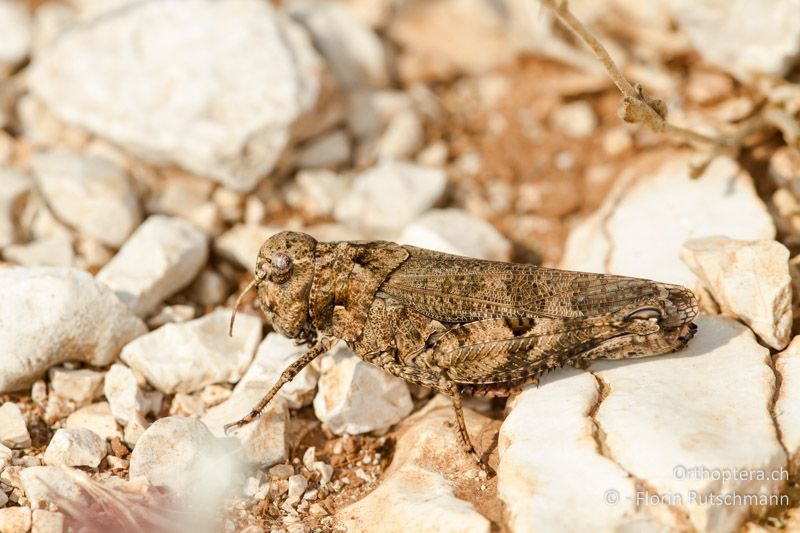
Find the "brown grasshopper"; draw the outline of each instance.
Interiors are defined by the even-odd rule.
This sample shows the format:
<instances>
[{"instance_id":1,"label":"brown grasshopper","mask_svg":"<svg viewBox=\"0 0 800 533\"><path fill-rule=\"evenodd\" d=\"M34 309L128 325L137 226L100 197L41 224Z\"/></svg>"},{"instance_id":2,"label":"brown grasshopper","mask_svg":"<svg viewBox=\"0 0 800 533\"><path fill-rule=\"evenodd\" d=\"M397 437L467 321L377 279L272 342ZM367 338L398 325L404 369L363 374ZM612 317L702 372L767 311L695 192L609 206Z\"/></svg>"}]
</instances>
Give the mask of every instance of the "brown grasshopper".
<instances>
[{"instance_id":1,"label":"brown grasshopper","mask_svg":"<svg viewBox=\"0 0 800 533\"><path fill-rule=\"evenodd\" d=\"M664 354L683 348L694 335L698 304L692 292L684 287L635 278L558 270L529 265L479 260L384 241L318 242L306 233L284 232L272 236L262 245L257 260L255 278L238 298L231 319L231 328L242 297L255 286L260 306L277 332L312 347L284 371L278 381L246 417L226 427L226 431L253 421L282 387L315 358L325 353L337 338L344 341L359 357L409 382L424 385L451 397L459 433L465 449L482 464L466 430L461 403L462 394L506 396L529 383L536 383L545 371L565 365L579 366L592 359L620 359Z\"/></svg>"}]
</instances>

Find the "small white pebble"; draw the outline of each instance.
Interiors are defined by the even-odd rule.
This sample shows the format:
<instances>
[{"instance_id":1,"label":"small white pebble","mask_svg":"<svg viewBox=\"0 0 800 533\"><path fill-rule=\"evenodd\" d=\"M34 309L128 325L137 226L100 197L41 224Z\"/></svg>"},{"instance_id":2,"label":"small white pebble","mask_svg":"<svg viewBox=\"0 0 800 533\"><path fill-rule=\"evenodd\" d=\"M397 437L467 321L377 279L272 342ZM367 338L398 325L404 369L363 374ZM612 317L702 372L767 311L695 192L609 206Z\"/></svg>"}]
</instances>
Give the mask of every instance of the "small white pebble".
<instances>
[{"instance_id":1,"label":"small white pebble","mask_svg":"<svg viewBox=\"0 0 800 533\"><path fill-rule=\"evenodd\" d=\"M42 407L45 405L47 398L47 386L44 380L37 380L33 385L31 391L31 397L34 403Z\"/></svg>"},{"instance_id":2,"label":"small white pebble","mask_svg":"<svg viewBox=\"0 0 800 533\"><path fill-rule=\"evenodd\" d=\"M568 170L573 167L575 162L575 158L569 152L565 151L561 151L556 155L555 160L555 164L558 169L563 171Z\"/></svg>"},{"instance_id":3,"label":"small white pebble","mask_svg":"<svg viewBox=\"0 0 800 533\"><path fill-rule=\"evenodd\" d=\"M304 467L309 470L312 470L314 462L316 461L315 449L316 448L312 446L307 449L304 454L302 460Z\"/></svg>"},{"instance_id":4,"label":"small white pebble","mask_svg":"<svg viewBox=\"0 0 800 533\"><path fill-rule=\"evenodd\" d=\"M291 524L295 524L300 521L300 519L295 510L290 508L286 511L290 513L282 519L284 523L288 525ZM283 506L284 510L286 510Z\"/></svg>"},{"instance_id":5,"label":"small white pebble","mask_svg":"<svg viewBox=\"0 0 800 533\"><path fill-rule=\"evenodd\" d=\"M343 452L343 444L342 440L337 440L333 447L333 454L338 455L342 454Z\"/></svg>"},{"instance_id":6,"label":"small white pebble","mask_svg":"<svg viewBox=\"0 0 800 533\"><path fill-rule=\"evenodd\" d=\"M0 408L0 442L10 448L25 448L31 445L31 439L26 424L25 419L17 405L12 402L4 402Z\"/></svg>"},{"instance_id":7,"label":"small white pebble","mask_svg":"<svg viewBox=\"0 0 800 533\"><path fill-rule=\"evenodd\" d=\"M565 104L557 108L551 115L550 119L553 127L559 130L570 138L579 139L584 138L592 134L597 126L597 118L592 108L587 102L581 101Z\"/></svg>"},{"instance_id":8,"label":"small white pebble","mask_svg":"<svg viewBox=\"0 0 800 533\"><path fill-rule=\"evenodd\" d=\"M36 466L41 466L44 464L42 456L23 455L19 457L14 459L14 466L20 466L26 468Z\"/></svg>"},{"instance_id":9,"label":"small white pebble","mask_svg":"<svg viewBox=\"0 0 800 533\"><path fill-rule=\"evenodd\" d=\"M318 503L315 503L310 505L309 509L309 513L312 515L317 516L322 516L327 515L327 512L322 505Z\"/></svg>"},{"instance_id":10,"label":"small white pebble","mask_svg":"<svg viewBox=\"0 0 800 533\"><path fill-rule=\"evenodd\" d=\"M106 458L108 465L111 469L125 469L129 468L129 461L125 459L120 458L113 455L108 455Z\"/></svg>"},{"instance_id":11,"label":"small white pebble","mask_svg":"<svg viewBox=\"0 0 800 533\"><path fill-rule=\"evenodd\" d=\"M269 474L272 479L287 479L294 474L294 468L290 465L283 464L275 465L269 469Z\"/></svg>"},{"instance_id":12,"label":"small white pebble","mask_svg":"<svg viewBox=\"0 0 800 533\"><path fill-rule=\"evenodd\" d=\"M231 396L232 392L231 390L220 385L213 384L205 387L201 393L201 397L205 404L210 407L219 404L226 400Z\"/></svg>"},{"instance_id":13,"label":"small white pebble","mask_svg":"<svg viewBox=\"0 0 800 533\"><path fill-rule=\"evenodd\" d=\"M259 480L251 476L246 479L242 489L242 494L248 497L252 497L258 492L260 485Z\"/></svg>"},{"instance_id":14,"label":"small white pebble","mask_svg":"<svg viewBox=\"0 0 800 533\"><path fill-rule=\"evenodd\" d=\"M312 469L319 472L321 476L321 484L327 484L331 480L333 473L333 467L325 462L319 461L315 461L313 465L312 464Z\"/></svg>"},{"instance_id":15,"label":"small white pebble","mask_svg":"<svg viewBox=\"0 0 800 533\"><path fill-rule=\"evenodd\" d=\"M308 485L308 479L301 475L292 475L288 481L288 495L286 503L293 505L300 500Z\"/></svg>"},{"instance_id":16,"label":"small white pebble","mask_svg":"<svg viewBox=\"0 0 800 533\"><path fill-rule=\"evenodd\" d=\"M358 468L355 472L356 477L360 478L366 482L368 482L372 481L372 480L369 475L367 475L365 471L361 468Z\"/></svg>"},{"instance_id":17,"label":"small white pebble","mask_svg":"<svg viewBox=\"0 0 800 533\"><path fill-rule=\"evenodd\" d=\"M0 509L0 531L11 533L24 533L30 530L32 520L30 508L20 506Z\"/></svg>"}]
</instances>

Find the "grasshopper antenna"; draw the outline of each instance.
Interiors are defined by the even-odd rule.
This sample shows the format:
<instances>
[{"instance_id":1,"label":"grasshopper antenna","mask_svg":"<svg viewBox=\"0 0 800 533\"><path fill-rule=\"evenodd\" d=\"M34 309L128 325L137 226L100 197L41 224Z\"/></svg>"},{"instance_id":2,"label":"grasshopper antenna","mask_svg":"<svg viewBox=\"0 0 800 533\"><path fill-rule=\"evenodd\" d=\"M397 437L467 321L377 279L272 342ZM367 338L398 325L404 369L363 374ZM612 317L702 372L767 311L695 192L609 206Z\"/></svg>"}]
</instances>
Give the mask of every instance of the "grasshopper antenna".
<instances>
[{"instance_id":1,"label":"grasshopper antenna","mask_svg":"<svg viewBox=\"0 0 800 533\"><path fill-rule=\"evenodd\" d=\"M235 319L243 297L254 287L264 280L266 273L266 269L262 269L256 274L254 278L239 295L236 301L234 309L232 311L229 327L228 336L232 337Z\"/></svg>"}]
</instances>

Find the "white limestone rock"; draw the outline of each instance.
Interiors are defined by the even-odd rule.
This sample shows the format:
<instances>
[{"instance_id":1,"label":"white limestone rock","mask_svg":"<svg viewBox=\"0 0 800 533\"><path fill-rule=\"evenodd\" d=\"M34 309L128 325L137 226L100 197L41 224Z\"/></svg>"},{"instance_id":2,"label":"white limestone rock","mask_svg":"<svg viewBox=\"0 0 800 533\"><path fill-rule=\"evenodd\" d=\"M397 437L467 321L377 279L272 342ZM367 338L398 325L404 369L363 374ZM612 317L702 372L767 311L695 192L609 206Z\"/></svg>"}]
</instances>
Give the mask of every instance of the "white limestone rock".
<instances>
[{"instance_id":1,"label":"white limestone rock","mask_svg":"<svg viewBox=\"0 0 800 533\"><path fill-rule=\"evenodd\" d=\"M195 318L195 309L192 305L186 304L163 306L157 313L148 318L147 323L149 327L154 329L169 323L181 323Z\"/></svg>"},{"instance_id":2,"label":"white limestone rock","mask_svg":"<svg viewBox=\"0 0 800 533\"><path fill-rule=\"evenodd\" d=\"M369 26L376 29L383 28L390 20L394 6L394 0L342 0L340 3L345 6L357 17Z\"/></svg>"},{"instance_id":3,"label":"white limestone rock","mask_svg":"<svg viewBox=\"0 0 800 533\"><path fill-rule=\"evenodd\" d=\"M413 404L405 382L362 360L343 344L339 344L321 361L321 374L318 385L318 391L313 403L316 416L336 434L358 434L389 427L406 417L412 410Z\"/></svg>"},{"instance_id":4,"label":"white limestone rock","mask_svg":"<svg viewBox=\"0 0 800 533\"><path fill-rule=\"evenodd\" d=\"M34 155L31 159L32 170L38 186L54 213L64 222L74 227L81 233L115 248L122 245L141 220L141 212L131 183L124 170L107 159L68 152L48 152Z\"/></svg>"},{"instance_id":5,"label":"white limestone rock","mask_svg":"<svg viewBox=\"0 0 800 533\"><path fill-rule=\"evenodd\" d=\"M286 503L286 505L293 506L299 502L305 491L308 485L308 480L304 475L297 474L289 477L288 482L288 493Z\"/></svg>"},{"instance_id":6,"label":"white limestone rock","mask_svg":"<svg viewBox=\"0 0 800 533\"><path fill-rule=\"evenodd\" d=\"M96 469L108 451L106 441L89 429L80 428L72 429L58 429L53 436L44 454L44 462L50 466L85 466Z\"/></svg>"},{"instance_id":7,"label":"white limestone rock","mask_svg":"<svg viewBox=\"0 0 800 533\"><path fill-rule=\"evenodd\" d=\"M421 148L424 141L424 134L422 122L417 113L410 109L403 109L392 117L380 138L377 148L378 159L410 159Z\"/></svg>"},{"instance_id":8,"label":"white limestone rock","mask_svg":"<svg viewBox=\"0 0 800 533\"><path fill-rule=\"evenodd\" d=\"M33 511L32 518L32 533L62 533L64 529L65 516L59 512L47 511L38 509Z\"/></svg>"},{"instance_id":9,"label":"white limestone rock","mask_svg":"<svg viewBox=\"0 0 800 533\"><path fill-rule=\"evenodd\" d=\"M89 20L122 8L136 0L70 0L70 4L80 18L85 20Z\"/></svg>"},{"instance_id":10,"label":"white limestone rock","mask_svg":"<svg viewBox=\"0 0 800 533\"><path fill-rule=\"evenodd\" d=\"M644 529L655 529L659 524L651 509L637 507L635 481L612 459L599 453L595 427L591 415L599 399L599 384L591 374L571 369L564 369L545 375L538 387L527 387L516 399L501 428L498 443L500 462L498 470L498 495L508 510L508 525L513 531L560 530L621 530L629 521Z\"/></svg>"},{"instance_id":11,"label":"white limestone rock","mask_svg":"<svg viewBox=\"0 0 800 533\"><path fill-rule=\"evenodd\" d=\"M0 5L0 33L3 37L0 41L0 78L4 77L28 56L31 47L32 35L31 27L32 23L30 13L24 4L11 0L1 0Z\"/></svg>"},{"instance_id":12,"label":"white limestone rock","mask_svg":"<svg viewBox=\"0 0 800 533\"><path fill-rule=\"evenodd\" d=\"M170 404L169 414L187 416L198 418L206 412L207 406L200 394L196 394L175 393Z\"/></svg>"},{"instance_id":13,"label":"white limestone rock","mask_svg":"<svg viewBox=\"0 0 800 533\"><path fill-rule=\"evenodd\" d=\"M354 241L365 240L366 238L364 234L348 226L336 223L324 223L306 227L305 231L319 242Z\"/></svg>"},{"instance_id":14,"label":"white limestone rock","mask_svg":"<svg viewBox=\"0 0 800 533\"><path fill-rule=\"evenodd\" d=\"M29 87L60 118L109 140L149 163L163 165L175 164L200 175L206 175L235 190L248 191L271 170L291 137L291 126L312 109L320 91L321 62L304 31L270 4L255 0L185 0L170 2L147 0L112 11L74 27L36 57L29 70Z\"/></svg>"},{"instance_id":15,"label":"white limestone rock","mask_svg":"<svg viewBox=\"0 0 800 533\"><path fill-rule=\"evenodd\" d=\"M699 333L685 351L636 363L625 361L601 361L591 365L597 376L567 368L546 376L538 388L529 387L517 399L502 428L499 440L501 461L498 473L498 492L509 511L512 530L601 529L735 531L758 505L716 505L707 499L709 494L777 494L783 485L779 478L766 480L738 479L714 480L713 475L747 469L777 477L786 460L767 409L775 386L766 351L745 327L727 318L705 317L699 320Z\"/></svg>"},{"instance_id":16,"label":"white limestone rock","mask_svg":"<svg viewBox=\"0 0 800 533\"><path fill-rule=\"evenodd\" d=\"M153 395L147 394L141 390L136 376L131 368L124 365L114 363L106 374L103 389L106 398L108 402L110 411L115 419L122 425L126 425L132 421L143 421L145 415L151 412L157 411L160 406L160 399L154 400Z\"/></svg>"},{"instance_id":17,"label":"white limestone rock","mask_svg":"<svg viewBox=\"0 0 800 533\"><path fill-rule=\"evenodd\" d=\"M288 456L289 429L288 424L288 411L285 400L279 397L273 399L269 406L258 419L247 425L230 431L226 436L224 425L236 422L246 415L269 390L252 383L244 386L238 386L231 397L220 404L210 408L201 419L216 437L233 437L239 441L245 460L250 463L269 466L285 461Z\"/></svg>"},{"instance_id":18,"label":"white limestone rock","mask_svg":"<svg viewBox=\"0 0 800 533\"><path fill-rule=\"evenodd\" d=\"M198 276L193 283L190 289L191 297L198 303L203 306L216 306L223 303L228 293L228 284L224 277L215 271L210 269L204 269Z\"/></svg>"},{"instance_id":19,"label":"white limestone rock","mask_svg":"<svg viewBox=\"0 0 800 533\"><path fill-rule=\"evenodd\" d=\"M734 239L750 240L773 239L776 233L773 221L755 190L750 177L731 159L719 156L712 162L700 179L692 179L689 174L690 158L685 152L659 151L634 161L623 173L601 207L572 231L567 240L560 268L593 272L606 272L692 286L696 276L679 259L679 249L687 239L721 234Z\"/></svg>"},{"instance_id":20,"label":"white limestone rock","mask_svg":"<svg viewBox=\"0 0 800 533\"><path fill-rule=\"evenodd\" d=\"M347 134L341 130L337 130L330 133L310 141L299 152L297 162L300 167L305 169L324 168L335 168L349 161L351 154L350 141Z\"/></svg>"},{"instance_id":21,"label":"white limestone rock","mask_svg":"<svg viewBox=\"0 0 800 533\"><path fill-rule=\"evenodd\" d=\"M310 169L301 171L296 174L294 187L287 194L287 199L292 206L314 218L331 216L340 198L347 194L348 180L335 172L325 169Z\"/></svg>"},{"instance_id":22,"label":"white limestone rock","mask_svg":"<svg viewBox=\"0 0 800 533\"><path fill-rule=\"evenodd\" d=\"M287 3L290 14L307 28L313 41L324 57L337 81L346 88L355 86L380 88L390 85L386 62L386 54L381 39L346 7L338 3L295 1Z\"/></svg>"},{"instance_id":23,"label":"white limestone rock","mask_svg":"<svg viewBox=\"0 0 800 533\"><path fill-rule=\"evenodd\" d=\"M437 472L416 466L407 466L381 482L376 489L362 499L338 512L336 516L338 523L352 533L365 533L374 530L375 517L381 517L381 530L387 533L400 533L408 531L447 533L488 533L491 528L490 522L475 509L471 504L456 497L451 486L443 476Z\"/></svg>"},{"instance_id":24,"label":"white limestone rock","mask_svg":"<svg viewBox=\"0 0 800 533\"><path fill-rule=\"evenodd\" d=\"M137 416L129 420L125 426L123 432L123 441L130 447L134 447L149 426L149 422L142 416Z\"/></svg>"},{"instance_id":25,"label":"white limestone rock","mask_svg":"<svg viewBox=\"0 0 800 533\"><path fill-rule=\"evenodd\" d=\"M113 440L115 438L122 438L122 433L117 425L116 419L112 414L110 406L108 402L99 402L97 403L85 406L77 410L68 416L65 423L66 429L75 429L84 428L91 431L107 441Z\"/></svg>"},{"instance_id":26,"label":"white limestone rock","mask_svg":"<svg viewBox=\"0 0 800 533\"><path fill-rule=\"evenodd\" d=\"M32 523L31 509L26 506L20 506L16 507L9 507L0 509L0 530L4 533L26 533L30 530Z\"/></svg>"},{"instance_id":27,"label":"white limestone rock","mask_svg":"<svg viewBox=\"0 0 800 533\"><path fill-rule=\"evenodd\" d=\"M446 185L447 177L444 171L405 162L386 160L356 177L347 193L335 207L334 214L336 220L375 236L391 236L397 233L420 214L429 209L441 198Z\"/></svg>"},{"instance_id":28,"label":"white limestone rock","mask_svg":"<svg viewBox=\"0 0 800 533\"><path fill-rule=\"evenodd\" d=\"M2 254L4 259L20 266L31 267L39 266L70 267L75 263L75 256L70 237L63 234L56 234L51 236L29 242L30 243L9 245L3 248Z\"/></svg>"},{"instance_id":29,"label":"white limestone rock","mask_svg":"<svg viewBox=\"0 0 800 533\"><path fill-rule=\"evenodd\" d=\"M206 263L208 252L206 237L202 231L192 224L181 219L158 215L153 215L140 225L114 257L97 273L97 279L108 285L138 315L144 317L155 309L164 299L185 287L190 283Z\"/></svg>"},{"instance_id":30,"label":"white limestone rock","mask_svg":"<svg viewBox=\"0 0 800 533\"><path fill-rule=\"evenodd\" d=\"M759 74L782 76L797 60L800 55L800 10L795 0L770 0L753 4L746 0L737 0L721 3L711 0L667 0L668 6L681 29L686 33L694 46L704 59L735 75L744 81L751 80Z\"/></svg>"},{"instance_id":31,"label":"white limestone rock","mask_svg":"<svg viewBox=\"0 0 800 533\"><path fill-rule=\"evenodd\" d=\"M46 48L64 31L73 25L76 20L76 15L72 6L59 3L47 3L38 6L34 13L32 32L31 52L33 56L37 56Z\"/></svg>"},{"instance_id":32,"label":"white limestone rock","mask_svg":"<svg viewBox=\"0 0 800 533\"><path fill-rule=\"evenodd\" d=\"M473 478L480 474L473 457L465 453L455 423L455 417L451 398L438 393L420 409L401 423L404 430L397 442L390 467L386 471L387 478L408 467L425 469L442 474L456 490L462 484L470 485L470 474ZM464 410L464 419L471 438L479 454L483 455L494 446L494 438L498 423L465 406ZM489 466L496 466L494 460L496 456L490 453L486 458Z\"/></svg>"},{"instance_id":33,"label":"white limestone rock","mask_svg":"<svg viewBox=\"0 0 800 533\"><path fill-rule=\"evenodd\" d=\"M88 505L90 498L80 487L79 482L81 476L86 477L81 471L71 468L47 466L34 466L25 468L19 474L22 488L32 507L37 508L45 508L56 509L56 500L61 498L81 504Z\"/></svg>"},{"instance_id":34,"label":"white limestone rock","mask_svg":"<svg viewBox=\"0 0 800 533\"><path fill-rule=\"evenodd\" d=\"M782 441L790 456L792 471L796 474L800 469L800 336L794 338L787 348L776 356L775 363L775 368L781 379L781 384L774 408L774 412Z\"/></svg>"},{"instance_id":35,"label":"white limestone rock","mask_svg":"<svg viewBox=\"0 0 800 533\"><path fill-rule=\"evenodd\" d=\"M707 498L711 494L747 494L766 495L780 493L785 482L780 474L788 460L780 443L769 409L776 385L767 349L757 343L751 331L737 322L724 317L700 317L698 334L684 351L632 364L628 362L596 362L591 368L609 391L593 417L603 433L609 455L627 472L657 494L679 494L682 499L671 504L698 531L735 531L753 514L763 510L763 505L741 501L719 506ZM763 473L765 479L736 476L720 480L694 473L701 470L721 473L747 469Z\"/></svg>"},{"instance_id":36,"label":"white limestone rock","mask_svg":"<svg viewBox=\"0 0 800 533\"><path fill-rule=\"evenodd\" d=\"M378 138L394 116L402 111L413 109L414 103L410 95L406 92L393 90L353 90L348 95L349 100L347 121L348 129L363 143L377 142Z\"/></svg>"},{"instance_id":37,"label":"white limestone rock","mask_svg":"<svg viewBox=\"0 0 800 533\"><path fill-rule=\"evenodd\" d=\"M29 386L53 366L68 360L82 361L94 366L105 366L112 362L126 343L147 331L146 327L109 289L86 272L76 269L38 267L0 269L0 338L0 383L0 392L18 390Z\"/></svg>"},{"instance_id":38,"label":"white limestone rock","mask_svg":"<svg viewBox=\"0 0 800 533\"><path fill-rule=\"evenodd\" d=\"M237 224L214 240L214 251L223 257L235 262L248 271L254 271L257 257L261 246L267 239L282 230L271 227L252 224Z\"/></svg>"},{"instance_id":39,"label":"white limestone rock","mask_svg":"<svg viewBox=\"0 0 800 533\"><path fill-rule=\"evenodd\" d=\"M73 402L80 406L88 404L98 396L102 390L105 374L100 372L89 369L70 369L62 367L57 367L50 369L49 374L50 386L51 392Z\"/></svg>"},{"instance_id":40,"label":"white limestone rock","mask_svg":"<svg viewBox=\"0 0 800 533\"><path fill-rule=\"evenodd\" d=\"M732 315L744 322L768 345L776 349L784 349L790 340L792 325L792 283L789 271L789 251L783 244L772 240L741 241L720 237L710 237L701 239L693 239L685 242L679 256L699 278L703 286L708 289L723 313Z\"/></svg>"},{"instance_id":41,"label":"white limestone rock","mask_svg":"<svg viewBox=\"0 0 800 533\"><path fill-rule=\"evenodd\" d=\"M31 439L26 424L26 422L18 406L14 402L7 401L0 406L0 444L12 448L25 448L31 446Z\"/></svg>"},{"instance_id":42,"label":"white limestone rock","mask_svg":"<svg viewBox=\"0 0 800 533\"><path fill-rule=\"evenodd\" d=\"M141 436L133 450L130 460L130 481L142 475L151 485L168 487L178 496L192 495L199 496L198 492L214 484L218 488L209 492L215 492L228 486L227 478L231 474L224 469L231 467L231 463L224 458L221 447L216 439L202 422L194 419L178 416L170 416L156 421Z\"/></svg>"},{"instance_id":43,"label":"white limestone rock","mask_svg":"<svg viewBox=\"0 0 800 533\"><path fill-rule=\"evenodd\" d=\"M235 382L239 380L252 360L256 348L261 338L261 320L255 316L242 314L238 316L232 337L228 337L228 326L230 318L230 310L220 309L200 318L179 324L168 324L126 345L119 357L132 368L139 372L157 389L166 394L178 392L190 393L210 384L221 382Z\"/></svg>"},{"instance_id":44,"label":"white limestone rock","mask_svg":"<svg viewBox=\"0 0 800 533\"><path fill-rule=\"evenodd\" d=\"M569 137L575 139L581 139L591 135L597 126L597 118L590 104L584 101L577 101L570 103L558 106L552 113L550 118L553 126Z\"/></svg>"},{"instance_id":45,"label":"white limestone rock","mask_svg":"<svg viewBox=\"0 0 800 533\"><path fill-rule=\"evenodd\" d=\"M223 214L223 208L212 200L216 184L211 180L178 170L163 172L160 180L155 185L148 197L145 205L148 212L173 216L185 219L198 227L211 236L220 233Z\"/></svg>"},{"instance_id":46,"label":"white limestone rock","mask_svg":"<svg viewBox=\"0 0 800 533\"><path fill-rule=\"evenodd\" d=\"M497 261L510 261L512 250L512 244L489 223L460 209L449 208L430 210L408 225L398 239L398 242L447 253Z\"/></svg>"}]
</instances>

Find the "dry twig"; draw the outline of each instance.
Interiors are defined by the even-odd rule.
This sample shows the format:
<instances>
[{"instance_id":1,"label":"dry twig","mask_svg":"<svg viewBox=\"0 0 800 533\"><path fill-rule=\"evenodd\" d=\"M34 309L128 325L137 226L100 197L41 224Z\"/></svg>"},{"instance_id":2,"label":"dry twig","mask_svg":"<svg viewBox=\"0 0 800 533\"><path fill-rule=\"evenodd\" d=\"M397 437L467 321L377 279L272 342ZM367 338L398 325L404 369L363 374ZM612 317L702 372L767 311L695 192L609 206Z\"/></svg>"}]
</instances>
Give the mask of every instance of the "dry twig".
<instances>
[{"instance_id":1,"label":"dry twig","mask_svg":"<svg viewBox=\"0 0 800 533\"><path fill-rule=\"evenodd\" d=\"M711 159L720 154L737 155L745 138L761 128L767 123L760 114L755 115L741 124L740 130L731 135L710 136L671 124L667 121L667 107L663 100L647 97L639 84L633 85L628 81L613 61L605 48L600 42L572 13L569 9L567 0L541 0L542 4L551 9L560 21L582 41L587 45L605 68L608 74L623 96L623 103L619 112L622 119L630 123L642 123L648 125L654 132L667 134L692 144L712 149Z\"/></svg>"}]
</instances>

